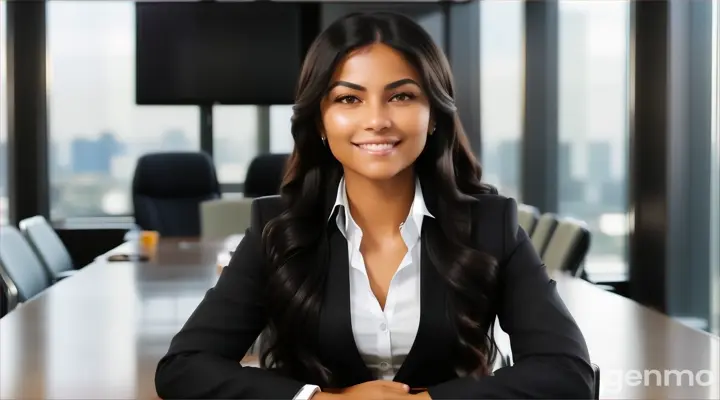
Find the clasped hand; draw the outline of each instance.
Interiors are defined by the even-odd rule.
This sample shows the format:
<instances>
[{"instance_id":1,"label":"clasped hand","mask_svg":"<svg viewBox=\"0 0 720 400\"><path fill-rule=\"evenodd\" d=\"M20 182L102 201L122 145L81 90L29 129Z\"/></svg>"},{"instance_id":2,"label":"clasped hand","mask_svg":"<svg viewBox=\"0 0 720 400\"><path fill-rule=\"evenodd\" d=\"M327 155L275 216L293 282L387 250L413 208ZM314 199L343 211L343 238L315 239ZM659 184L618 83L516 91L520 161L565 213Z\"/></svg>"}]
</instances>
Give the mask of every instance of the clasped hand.
<instances>
[{"instance_id":1,"label":"clasped hand","mask_svg":"<svg viewBox=\"0 0 720 400\"><path fill-rule=\"evenodd\" d=\"M427 392L423 392L415 394L410 394L410 388L406 385L399 382L379 380L366 382L343 389L338 389L320 392L313 396L311 400L411 400L432 400Z\"/></svg>"}]
</instances>

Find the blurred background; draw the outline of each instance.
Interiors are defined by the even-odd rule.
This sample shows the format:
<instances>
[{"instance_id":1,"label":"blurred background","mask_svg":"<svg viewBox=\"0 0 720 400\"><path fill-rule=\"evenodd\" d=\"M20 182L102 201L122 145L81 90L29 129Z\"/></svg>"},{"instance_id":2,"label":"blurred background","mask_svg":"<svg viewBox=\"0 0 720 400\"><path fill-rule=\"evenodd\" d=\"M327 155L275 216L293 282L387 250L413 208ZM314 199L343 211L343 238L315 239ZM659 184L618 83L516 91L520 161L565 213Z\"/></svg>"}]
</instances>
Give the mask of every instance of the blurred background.
<instances>
[{"instance_id":1,"label":"blurred background","mask_svg":"<svg viewBox=\"0 0 720 400\"><path fill-rule=\"evenodd\" d=\"M553 212L584 221L592 234L592 243L584 267L594 282L610 284L620 293L663 310L701 329L717 330L720 319L718 248L720 244L718 149L718 0L646 2L665 4L666 14L628 0L566 0L550 1L486 0L473 2L318 2L316 19L321 28L342 14L358 9L388 8L402 10L422 24L448 54L456 74L461 114L483 168L485 181L498 187L500 193L538 207L542 212ZM16 223L23 215L13 215L13 202L37 205L35 214L45 214L72 248L69 231L122 224L133 220L131 184L137 158L150 152L203 151L212 155L224 196L241 196L249 164L259 154L291 152L293 143L289 128L292 104L252 104L248 101L190 104L179 97L159 101L137 76L158 61L151 58L152 46L143 46L141 14L133 1L46 1L44 14L35 16L45 37L25 44L6 36L8 0L0 1L0 223ZM46 65L46 84L30 95L47 99L45 130L36 136L43 150L23 150L29 141L18 141L14 152L44 159L40 166L48 171L46 181L14 164L8 146L8 121L13 112L12 103L22 101L32 83L16 82L14 99L7 96L11 68L23 68L21 57L11 55L8 47L25 45L14 52L34 52ZM145 90L148 97L139 102L138 90ZM15 174L18 183L12 186L7 174ZM168 18L166 28L178 29ZM452 3L464 3L462 13Z\"/></svg>"}]
</instances>

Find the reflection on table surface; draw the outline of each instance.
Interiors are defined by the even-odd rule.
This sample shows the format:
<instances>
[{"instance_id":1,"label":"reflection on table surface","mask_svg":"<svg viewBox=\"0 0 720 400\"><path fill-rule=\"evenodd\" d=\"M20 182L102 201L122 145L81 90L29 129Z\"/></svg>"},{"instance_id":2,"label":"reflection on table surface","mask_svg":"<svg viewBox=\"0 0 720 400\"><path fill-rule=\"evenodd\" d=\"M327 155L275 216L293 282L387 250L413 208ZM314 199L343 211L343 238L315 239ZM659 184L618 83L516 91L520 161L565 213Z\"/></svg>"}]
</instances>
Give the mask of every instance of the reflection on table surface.
<instances>
[{"instance_id":1,"label":"reflection on table surface","mask_svg":"<svg viewBox=\"0 0 720 400\"><path fill-rule=\"evenodd\" d=\"M155 399L154 372L158 361L165 353L171 339L217 279L217 256L238 244L234 243L162 239L151 261L142 263L124 262L107 262L103 256L71 278L58 283L39 297L15 310L0 321L0 399L39 398L88 399ZM559 291L585 334L593 361L601 367L601 397L607 398L720 398L718 372L719 338L686 327L659 313L647 309L619 296L601 290L584 281L556 276ZM656 384L654 376L644 385L633 386L635 374L653 370L671 372L686 370L678 386L674 375ZM696 381L694 386L687 385L689 372ZM126 244L109 253L128 251ZM501 346L507 346L507 337L499 337ZM713 383L704 387L703 382Z\"/></svg>"}]
</instances>

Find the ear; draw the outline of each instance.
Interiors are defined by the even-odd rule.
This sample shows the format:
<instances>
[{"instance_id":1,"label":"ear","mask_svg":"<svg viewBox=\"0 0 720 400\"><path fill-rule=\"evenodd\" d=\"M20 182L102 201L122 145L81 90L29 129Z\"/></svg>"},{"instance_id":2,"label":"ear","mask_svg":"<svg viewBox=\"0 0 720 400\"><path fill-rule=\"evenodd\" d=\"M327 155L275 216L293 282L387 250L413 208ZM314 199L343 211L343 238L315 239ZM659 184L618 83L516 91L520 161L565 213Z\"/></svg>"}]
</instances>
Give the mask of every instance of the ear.
<instances>
[{"instance_id":1,"label":"ear","mask_svg":"<svg viewBox=\"0 0 720 400\"><path fill-rule=\"evenodd\" d=\"M435 132L436 128L436 123L432 114L431 114L428 125L428 135L432 135Z\"/></svg>"}]
</instances>

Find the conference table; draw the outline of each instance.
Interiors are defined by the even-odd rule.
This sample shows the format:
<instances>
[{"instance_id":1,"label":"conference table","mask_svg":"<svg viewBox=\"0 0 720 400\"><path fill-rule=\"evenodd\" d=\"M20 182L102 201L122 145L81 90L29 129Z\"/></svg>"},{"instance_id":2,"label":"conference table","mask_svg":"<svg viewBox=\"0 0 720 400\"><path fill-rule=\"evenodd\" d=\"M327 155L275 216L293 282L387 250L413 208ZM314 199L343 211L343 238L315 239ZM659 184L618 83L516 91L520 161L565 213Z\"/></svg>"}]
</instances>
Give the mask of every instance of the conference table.
<instances>
[{"instance_id":1,"label":"conference table","mask_svg":"<svg viewBox=\"0 0 720 400\"><path fill-rule=\"evenodd\" d=\"M219 276L218 259L228 255L229 244L223 241L201 241L194 239L161 239L152 258L143 262L109 262L105 254L72 276L57 283L36 298L20 306L0 320L0 399L155 399L154 374L157 363L166 351L171 339ZM683 398L688 399L720 399L719 359L720 341L717 337L685 326L661 314L579 279L557 275L558 290L586 336L592 360L601 369L600 398L635 399ZM129 249L126 243L108 253L123 253ZM251 365L256 361L248 357L244 362Z\"/></svg>"}]
</instances>

